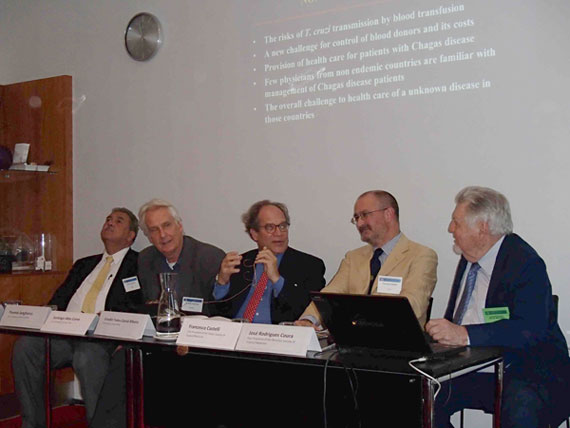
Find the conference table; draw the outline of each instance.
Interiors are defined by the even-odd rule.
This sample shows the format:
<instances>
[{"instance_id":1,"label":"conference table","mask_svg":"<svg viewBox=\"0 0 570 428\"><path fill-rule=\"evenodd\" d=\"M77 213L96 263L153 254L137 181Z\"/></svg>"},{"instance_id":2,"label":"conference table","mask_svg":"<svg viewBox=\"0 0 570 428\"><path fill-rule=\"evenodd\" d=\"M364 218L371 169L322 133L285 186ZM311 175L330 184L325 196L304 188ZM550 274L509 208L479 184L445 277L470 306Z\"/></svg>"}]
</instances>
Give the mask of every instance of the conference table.
<instances>
[{"instance_id":1,"label":"conference table","mask_svg":"<svg viewBox=\"0 0 570 428\"><path fill-rule=\"evenodd\" d=\"M319 353L311 352L305 357L250 352L217 350L201 348L187 348L182 356L174 342L167 342L148 337L138 340L119 339L93 335L77 336L47 333L26 328L0 327L0 333L9 334L43 336L46 341L46 419L48 428L51 422L51 369L49 361L49 339L56 337L76 338L81 340L112 341L124 347L126 354L126 379L127 427L135 428L176 425L193 417L191 412L177 416L181 405L184 410L194 409L201 418L213 418L211 426L353 426L381 426L383 421L399 420L398 426L432 428L434 417L434 397L439 383L452 382L457 377L492 366L495 371L495 399L494 428L500 427L500 413L503 371L503 358L499 348L469 348L456 355L443 359L431 359L414 365L429 376L421 374L410 367L406 358L386 356L374 357L365 354L354 357L339 353L333 349Z\"/></svg>"}]
</instances>

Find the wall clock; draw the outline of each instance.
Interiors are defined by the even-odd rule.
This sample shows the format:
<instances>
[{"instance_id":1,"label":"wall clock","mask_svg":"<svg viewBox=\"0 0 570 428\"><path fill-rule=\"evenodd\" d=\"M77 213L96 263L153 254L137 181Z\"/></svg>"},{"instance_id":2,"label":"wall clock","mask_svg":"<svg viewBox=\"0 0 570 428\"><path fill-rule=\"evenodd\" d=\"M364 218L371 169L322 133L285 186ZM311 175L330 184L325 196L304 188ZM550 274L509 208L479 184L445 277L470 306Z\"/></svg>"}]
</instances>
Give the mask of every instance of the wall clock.
<instances>
[{"instance_id":1,"label":"wall clock","mask_svg":"<svg viewBox=\"0 0 570 428\"><path fill-rule=\"evenodd\" d=\"M130 20L125 31L125 46L128 53L132 58L138 61L144 61L148 60L154 56L160 47L163 41L162 29L159 20L153 15L149 13L139 13Z\"/></svg>"}]
</instances>

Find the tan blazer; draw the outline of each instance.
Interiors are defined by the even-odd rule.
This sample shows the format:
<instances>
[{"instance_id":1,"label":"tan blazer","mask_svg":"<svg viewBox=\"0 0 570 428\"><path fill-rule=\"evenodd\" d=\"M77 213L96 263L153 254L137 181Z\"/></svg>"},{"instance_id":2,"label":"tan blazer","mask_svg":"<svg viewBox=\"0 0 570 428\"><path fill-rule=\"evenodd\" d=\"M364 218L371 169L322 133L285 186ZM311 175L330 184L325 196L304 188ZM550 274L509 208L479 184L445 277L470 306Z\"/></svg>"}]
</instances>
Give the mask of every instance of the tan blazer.
<instances>
[{"instance_id":1,"label":"tan blazer","mask_svg":"<svg viewBox=\"0 0 570 428\"><path fill-rule=\"evenodd\" d=\"M409 240L402 234L398 242L380 269L378 275L402 277L403 279L401 295L406 296L410 302L415 314L423 327L426 321L428 303L435 286L437 278L436 274L438 261L436 252L429 248ZM343 259L337 272L328 285L320 291L324 292L352 294L367 294L370 278L370 260L374 251L372 245L367 245L348 252ZM301 316L301 318L310 315L322 322L320 315L312 302ZM372 294L376 293L377 281L375 281L372 290Z\"/></svg>"}]
</instances>

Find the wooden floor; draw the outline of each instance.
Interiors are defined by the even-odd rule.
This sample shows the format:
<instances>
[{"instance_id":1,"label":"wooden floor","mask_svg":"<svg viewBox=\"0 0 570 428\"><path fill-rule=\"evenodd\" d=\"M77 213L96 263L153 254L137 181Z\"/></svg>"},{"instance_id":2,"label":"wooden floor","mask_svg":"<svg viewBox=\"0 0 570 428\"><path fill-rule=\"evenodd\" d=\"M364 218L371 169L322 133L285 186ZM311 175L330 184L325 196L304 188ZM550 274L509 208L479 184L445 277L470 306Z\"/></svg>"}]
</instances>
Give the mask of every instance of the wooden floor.
<instances>
[{"instance_id":1,"label":"wooden floor","mask_svg":"<svg viewBox=\"0 0 570 428\"><path fill-rule=\"evenodd\" d=\"M15 393L10 394L0 395L0 420L2 420L15 416L19 414L19 402Z\"/></svg>"},{"instance_id":2,"label":"wooden floor","mask_svg":"<svg viewBox=\"0 0 570 428\"><path fill-rule=\"evenodd\" d=\"M72 386L71 382L57 383L52 397L52 401L54 408L54 427L68 428L75 427L80 428L86 425L84 416L85 412L83 406L71 405L67 405L73 400L70 393ZM0 395L0 428L18 428L22 425L19 417L20 411L19 401L15 393ZM82 424L75 425L79 420Z\"/></svg>"},{"instance_id":3,"label":"wooden floor","mask_svg":"<svg viewBox=\"0 0 570 428\"><path fill-rule=\"evenodd\" d=\"M85 416L85 408L81 405L64 405L53 409L52 416L53 419L52 428L87 428L87 422ZM0 421L0 428L21 428L21 417L18 415L2 419Z\"/></svg>"}]
</instances>

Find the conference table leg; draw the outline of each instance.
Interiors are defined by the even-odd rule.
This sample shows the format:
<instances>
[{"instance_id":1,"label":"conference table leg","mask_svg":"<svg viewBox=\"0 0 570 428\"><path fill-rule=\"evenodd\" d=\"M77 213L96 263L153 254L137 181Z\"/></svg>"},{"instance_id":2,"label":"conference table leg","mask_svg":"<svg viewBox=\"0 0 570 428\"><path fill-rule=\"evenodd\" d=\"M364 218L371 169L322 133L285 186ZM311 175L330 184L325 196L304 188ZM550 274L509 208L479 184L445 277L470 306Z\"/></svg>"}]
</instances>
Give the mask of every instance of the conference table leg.
<instances>
[{"instance_id":1,"label":"conference table leg","mask_svg":"<svg viewBox=\"0 0 570 428\"><path fill-rule=\"evenodd\" d=\"M422 426L425 428L432 428L434 425L434 404L435 382L434 382L426 377L422 377L422 403L423 421Z\"/></svg>"},{"instance_id":2,"label":"conference table leg","mask_svg":"<svg viewBox=\"0 0 570 428\"><path fill-rule=\"evenodd\" d=\"M142 349L138 348L134 350L134 379L135 389L134 398L135 402L134 404L136 420L135 425L136 428L144 428L144 388L143 365L143 358Z\"/></svg>"},{"instance_id":3,"label":"conference table leg","mask_svg":"<svg viewBox=\"0 0 570 428\"><path fill-rule=\"evenodd\" d=\"M127 428L144 428L144 387L143 366L142 349L127 346L125 350L126 354L126 380Z\"/></svg>"},{"instance_id":4,"label":"conference table leg","mask_svg":"<svg viewBox=\"0 0 570 428\"><path fill-rule=\"evenodd\" d=\"M134 355L134 351L132 347L128 346L125 349L125 370L126 392L126 408L127 428L135 428L134 409L134 375L133 377L134 369L133 365Z\"/></svg>"},{"instance_id":5,"label":"conference table leg","mask_svg":"<svg viewBox=\"0 0 570 428\"><path fill-rule=\"evenodd\" d=\"M46 423L46 427L51 428L52 420L51 397L51 387L52 381L50 351L51 346L50 337L46 335L45 340L45 372L44 395L45 417Z\"/></svg>"},{"instance_id":6,"label":"conference table leg","mask_svg":"<svg viewBox=\"0 0 570 428\"><path fill-rule=\"evenodd\" d=\"M493 420L493 428L501 428L501 415L502 399L503 387L504 365L504 361L501 359L499 362L495 363L495 378L496 382L495 387L495 398Z\"/></svg>"}]
</instances>

